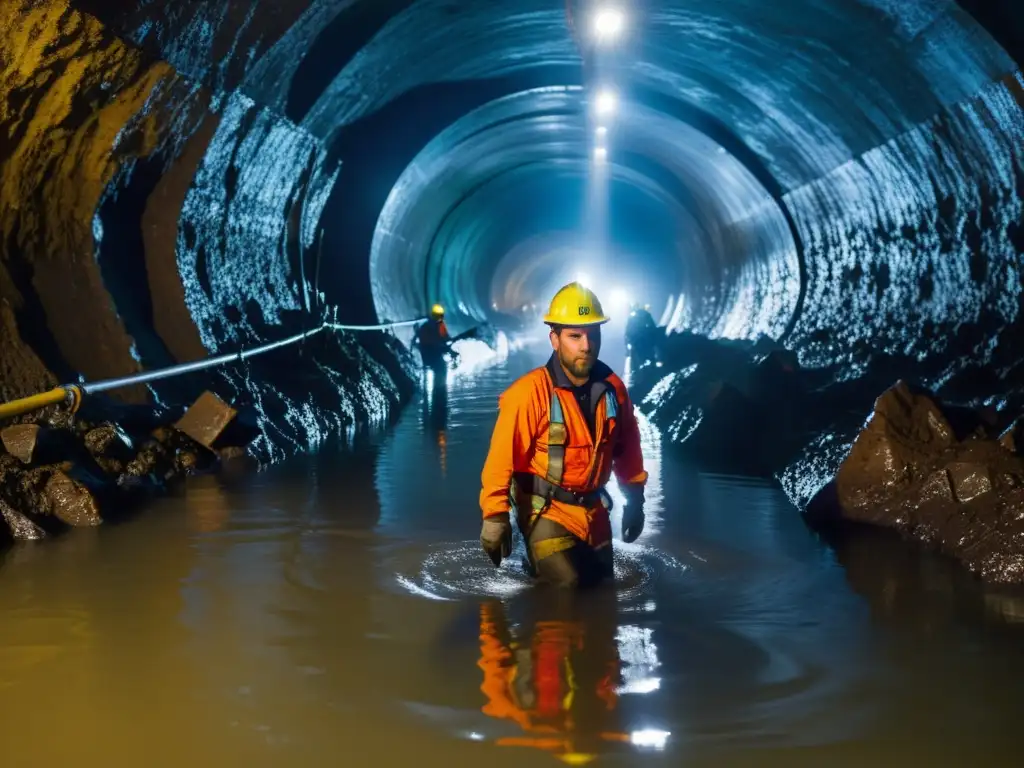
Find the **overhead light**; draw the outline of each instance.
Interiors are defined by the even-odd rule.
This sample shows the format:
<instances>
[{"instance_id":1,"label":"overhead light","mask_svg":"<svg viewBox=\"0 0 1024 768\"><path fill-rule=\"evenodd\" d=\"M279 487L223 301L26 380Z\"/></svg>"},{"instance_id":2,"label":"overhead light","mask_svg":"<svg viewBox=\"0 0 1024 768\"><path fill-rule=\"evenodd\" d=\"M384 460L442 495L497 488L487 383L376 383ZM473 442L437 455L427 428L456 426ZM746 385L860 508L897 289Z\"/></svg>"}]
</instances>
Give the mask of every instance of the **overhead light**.
<instances>
[{"instance_id":1,"label":"overhead light","mask_svg":"<svg viewBox=\"0 0 1024 768\"><path fill-rule=\"evenodd\" d=\"M607 158L607 148L603 147L596 147L594 151L594 160L600 163L604 162Z\"/></svg>"},{"instance_id":2,"label":"overhead light","mask_svg":"<svg viewBox=\"0 0 1024 768\"><path fill-rule=\"evenodd\" d=\"M598 10L594 16L593 24L594 32L599 39L608 40L617 38L623 31L625 24L625 15L620 9L612 7L606 7Z\"/></svg>"},{"instance_id":3,"label":"overhead light","mask_svg":"<svg viewBox=\"0 0 1024 768\"><path fill-rule=\"evenodd\" d=\"M614 112L617 105L617 101L616 94L612 91L608 89L603 89L597 95L595 103L595 108L598 114L606 115Z\"/></svg>"},{"instance_id":4,"label":"overhead light","mask_svg":"<svg viewBox=\"0 0 1024 768\"><path fill-rule=\"evenodd\" d=\"M618 288L620 289L614 289L609 293L610 305L617 307L623 307L629 305L629 294L624 289Z\"/></svg>"},{"instance_id":5,"label":"overhead light","mask_svg":"<svg viewBox=\"0 0 1024 768\"><path fill-rule=\"evenodd\" d=\"M596 130L597 136L602 137L606 136L608 130L606 126L599 126Z\"/></svg>"}]
</instances>

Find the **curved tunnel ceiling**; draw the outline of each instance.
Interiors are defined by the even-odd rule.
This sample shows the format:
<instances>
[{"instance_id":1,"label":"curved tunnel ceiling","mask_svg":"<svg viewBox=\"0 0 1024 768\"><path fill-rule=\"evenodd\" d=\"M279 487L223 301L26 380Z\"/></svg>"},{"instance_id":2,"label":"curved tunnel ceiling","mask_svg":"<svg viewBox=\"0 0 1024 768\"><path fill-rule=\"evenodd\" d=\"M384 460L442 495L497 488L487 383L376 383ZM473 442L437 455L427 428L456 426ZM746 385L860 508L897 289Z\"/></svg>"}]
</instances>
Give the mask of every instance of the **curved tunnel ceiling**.
<instances>
[{"instance_id":1,"label":"curved tunnel ceiling","mask_svg":"<svg viewBox=\"0 0 1024 768\"><path fill-rule=\"evenodd\" d=\"M759 154L786 190L802 185L928 119L945 107L976 95L983 86L1017 69L1013 62L953 0L855 0L849 3L827 0L671 0L652 2L632 25L631 45L622 68L632 87L650 89L693 106L717 120ZM514 70L581 64L561 0L512 0L499 4L437 0L418 0L397 14L342 68L301 122L314 134L325 138L422 83L493 78Z\"/></svg>"},{"instance_id":2,"label":"curved tunnel ceiling","mask_svg":"<svg viewBox=\"0 0 1024 768\"><path fill-rule=\"evenodd\" d=\"M608 135L615 148L606 166L590 164L585 91L564 89L537 89L506 97L474 111L441 134L413 161L393 189L380 218L371 253L370 270L375 302L385 317L402 317L421 312L435 299L478 320L486 317L495 292L493 278L518 241L548 230L575 230L586 268L605 281L626 274L673 285L688 297L686 323L707 331L743 335L760 332L778 335L791 320L799 293L797 253L792 235L775 201L750 173L719 145L687 125L638 103L623 103ZM521 285L529 294L504 296L503 305L531 304L557 286L550 279ZM771 274L785 274L788 279L776 281L770 298L755 306L744 300L746 285L771 283ZM531 270L521 249L514 254L520 269ZM506 276L518 285L514 272Z\"/></svg>"}]
</instances>

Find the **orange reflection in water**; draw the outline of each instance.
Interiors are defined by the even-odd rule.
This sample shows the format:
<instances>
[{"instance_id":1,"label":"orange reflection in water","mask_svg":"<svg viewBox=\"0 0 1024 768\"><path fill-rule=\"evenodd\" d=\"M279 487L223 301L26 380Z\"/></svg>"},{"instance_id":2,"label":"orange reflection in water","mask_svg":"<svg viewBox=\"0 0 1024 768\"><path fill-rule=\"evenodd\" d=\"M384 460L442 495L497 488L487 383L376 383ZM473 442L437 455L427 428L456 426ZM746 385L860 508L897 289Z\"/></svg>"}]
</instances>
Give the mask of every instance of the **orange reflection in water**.
<instances>
[{"instance_id":1,"label":"orange reflection in water","mask_svg":"<svg viewBox=\"0 0 1024 768\"><path fill-rule=\"evenodd\" d=\"M594 759L605 743L629 743L629 735L617 729L618 688L621 682L620 660L615 636L614 603L610 614L595 623L575 617L559 618L562 611L551 605L529 623L527 633L516 633L510 628L504 604L491 600L480 607L480 656L477 666L484 672L481 690L487 699L481 711L490 717L513 721L524 731L523 735L498 738L498 746L525 747L547 751L569 764L584 764Z\"/></svg>"}]
</instances>

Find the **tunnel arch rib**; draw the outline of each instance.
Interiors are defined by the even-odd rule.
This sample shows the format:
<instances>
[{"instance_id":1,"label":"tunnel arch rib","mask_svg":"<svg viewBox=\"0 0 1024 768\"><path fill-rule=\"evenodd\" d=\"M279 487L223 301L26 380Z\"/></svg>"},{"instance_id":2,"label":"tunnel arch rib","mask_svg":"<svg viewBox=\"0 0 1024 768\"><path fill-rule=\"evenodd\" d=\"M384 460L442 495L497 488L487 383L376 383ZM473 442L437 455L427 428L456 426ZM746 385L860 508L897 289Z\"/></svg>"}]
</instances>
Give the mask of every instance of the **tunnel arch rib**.
<instances>
[{"instance_id":1,"label":"tunnel arch rib","mask_svg":"<svg viewBox=\"0 0 1024 768\"><path fill-rule=\"evenodd\" d=\"M638 103L625 105L614 130L622 161L609 162L606 181L596 177L586 156L585 95L580 88L543 88L511 95L474 111L444 131L410 164L392 191L381 214L371 250L371 284L380 315L389 317L422 311L435 300L457 308L462 303L471 319L484 320L490 309L490 278L478 282L472 296L457 289L456 270L497 272L500 260L520 239L537 234L532 228L578 229L583 240L585 225L577 209L598 184L620 185L644 194L670 233L641 254L661 281L675 282L689 309L676 317L676 324L718 335L781 335L792 320L799 293L798 252L784 215L762 184L720 145L689 126ZM552 220L550 211L529 212L548 184L561 185L549 204L565 209L564 221ZM530 285L537 294L550 289L550 285ZM520 232L508 223L509 216L520 220ZM508 297L511 306L529 297ZM633 264L632 272L644 272L641 264ZM598 267L612 260L597 258Z\"/></svg>"}]
</instances>

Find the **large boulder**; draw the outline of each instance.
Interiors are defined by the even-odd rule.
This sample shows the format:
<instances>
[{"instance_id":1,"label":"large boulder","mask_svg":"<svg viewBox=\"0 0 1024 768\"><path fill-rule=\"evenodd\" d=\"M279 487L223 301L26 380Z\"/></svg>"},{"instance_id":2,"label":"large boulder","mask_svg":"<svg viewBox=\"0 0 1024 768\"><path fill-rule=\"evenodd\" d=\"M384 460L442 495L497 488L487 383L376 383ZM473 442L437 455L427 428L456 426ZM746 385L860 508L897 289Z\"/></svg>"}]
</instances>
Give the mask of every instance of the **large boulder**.
<instances>
[{"instance_id":1,"label":"large boulder","mask_svg":"<svg viewBox=\"0 0 1024 768\"><path fill-rule=\"evenodd\" d=\"M901 381L879 396L872 414L841 464L834 480L813 499L808 508L809 519L817 525L840 520L888 527L956 558L984 580L1003 583L1024 583L1024 460L1002 445L979 416L972 421L963 411L942 408L927 392L916 391Z\"/></svg>"}]
</instances>

